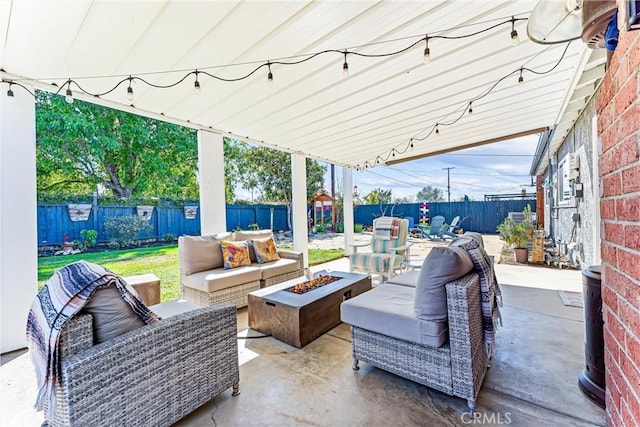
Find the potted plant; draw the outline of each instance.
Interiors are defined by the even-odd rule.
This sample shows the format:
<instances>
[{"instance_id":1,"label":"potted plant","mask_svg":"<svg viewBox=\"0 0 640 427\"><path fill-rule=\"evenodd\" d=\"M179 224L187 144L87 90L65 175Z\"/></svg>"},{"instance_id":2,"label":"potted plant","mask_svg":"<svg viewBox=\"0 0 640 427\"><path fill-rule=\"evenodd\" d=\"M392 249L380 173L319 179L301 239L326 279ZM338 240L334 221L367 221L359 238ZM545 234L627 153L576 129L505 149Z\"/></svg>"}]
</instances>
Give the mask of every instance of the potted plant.
<instances>
[{"instance_id":1,"label":"potted plant","mask_svg":"<svg viewBox=\"0 0 640 427\"><path fill-rule=\"evenodd\" d=\"M528 251L527 244L530 235L533 230L533 224L527 220L520 222L516 222L510 218L506 218L502 223L498 225L497 230L502 240L514 249L517 263L527 263L528 259Z\"/></svg>"}]
</instances>

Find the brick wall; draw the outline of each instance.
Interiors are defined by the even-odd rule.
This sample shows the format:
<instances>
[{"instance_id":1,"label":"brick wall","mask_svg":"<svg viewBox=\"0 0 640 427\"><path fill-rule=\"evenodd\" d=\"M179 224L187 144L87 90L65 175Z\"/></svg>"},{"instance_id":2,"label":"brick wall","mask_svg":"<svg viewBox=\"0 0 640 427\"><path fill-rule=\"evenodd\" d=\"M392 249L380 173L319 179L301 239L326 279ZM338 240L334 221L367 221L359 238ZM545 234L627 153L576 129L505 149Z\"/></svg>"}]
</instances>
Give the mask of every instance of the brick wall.
<instances>
[{"instance_id":1,"label":"brick wall","mask_svg":"<svg viewBox=\"0 0 640 427\"><path fill-rule=\"evenodd\" d=\"M602 199L601 208L603 239L601 248L603 277L602 284L605 351L607 424L613 426L640 426L640 159L640 31L626 32L623 24L619 23L621 30L618 46L613 56L596 101L596 109L598 113L598 133L600 138L599 169ZM619 22L624 18L621 12Z\"/></svg>"}]
</instances>

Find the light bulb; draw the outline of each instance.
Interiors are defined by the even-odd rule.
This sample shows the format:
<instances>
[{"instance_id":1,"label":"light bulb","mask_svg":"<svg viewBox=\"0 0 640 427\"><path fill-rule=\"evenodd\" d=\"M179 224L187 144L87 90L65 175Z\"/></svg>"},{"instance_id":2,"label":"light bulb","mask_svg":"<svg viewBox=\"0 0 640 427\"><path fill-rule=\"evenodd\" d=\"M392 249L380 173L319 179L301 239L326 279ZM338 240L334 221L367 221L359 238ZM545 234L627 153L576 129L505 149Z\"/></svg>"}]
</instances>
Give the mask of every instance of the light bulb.
<instances>
[{"instance_id":1,"label":"light bulb","mask_svg":"<svg viewBox=\"0 0 640 427\"><path fill-rule=\"evenodd\" d=\"M515 29L511 31L511 37L512 43L514 46L519 44L520 42L519 35L518 37L518 33Z\"/></svg>"},{"instance_id":2,"label":"light bulb","mask_svg":"<svg viewBox=\"0 0 640 427\"><path fill-rule=\"evenodd\" d=\"M74 101L73 94L70 88L68 87L66 90L66 92L65 101L70 104L72 104Z\"/></svg>"},{"instance_id":3,"label":"light bulb","mask_svg":"<svg viewBox=\"0 0 640 427\"><path fill-rule=\"evenodd\" d=\"M344 54L343 73L343 77L348 77L349 73L349 69L347 61L347 51L345 51Z\"/></svg>"},{"instance_id":4,"label":"light bulb","mask_svg":"<svg viewBox=\"0 0 640 427\"><path fill-rule=\"evenodd\" d=\"M196 94L200 94L201 92L201 88L200 84L197 79L194 83L194 86Z\"/></svg>"},{"instance_id":5,"label":"light bulb","mask_svg":"<svg viewBox=\"0 0 640 427\"><path fill-rule=\"evenodd\" d=\"M468 109L468 113L469 115L473 114L473 111L472 104L470 101Z\"/></svg>"},{"instance_id":6,"label":"light bulb","mask_svg":"<svg viewBox=\"0 0 640 427\"><path fill-rule=\"evenodd\" d=\"M7 93L8 98L9 96L9 102L13 103L15 100L14 93L12 89L11 85L10 83Z\"/></svg>"},{"instance_id":7,"label":"light bulb","mask_svg":"<svg viewBox=\"0 0 640 427\"><path fill-rule=\"evenodd\" d=\"M435 132L438 136L440 132L439 129L438 124L436 124L435 127Z\"/></svg>"},{"instance_id":8,"label":"light bulb","mask_svg":"<svg viewBox=\"0 0 640 427\"><path fill-rule=\"evenodd\" d=\"M269 71L268 76L268 86L271 87L273 86L273 75L271 71Z\"/></svg>"},{"instance_id":9,"label":"light bulb","mask_svg":"<svg viewBox=\"0 0 640 427\"><path fill-rule=\"evenodd\" d=\"M426 44L424 52L423 61L426 62L430 59L430 49L428 45L428 41L429 39L427 36L425 40Z\"/></svg>"},{"instance_id":10,"label":"light bulb","mask_svg":"<svg viewBox=\"0 0 640 427\"><path fill-rule=\"evenodd\" d=\"M515 17L512 16L512 21L511 19L512 25L512 29L510 35L512 42L512 43L514 46L519 44L520 43L520 39L519 38L518 33L515 28Z\"/></svg>"},{"instance_id":11,"label":"light bulb","mask_svg":"<svg viewBox=\"0 0 640 427\"><path fill-rule=\"evenodd\" d=\"M524 84L523 71L524 70L520 69L520 74L518 80L518 84L521 86L525 85Z\"/></svg>"},{"instance_id":12,"label":"light bulb","mask_svg":"<svg viewBox=\"0 0 640 427\"><path fill-rule=\"evenodd\" d=\"M127 98L129 101L133 101L133 89L130 85L127 89Z\"/></svg>"}]
</instances>

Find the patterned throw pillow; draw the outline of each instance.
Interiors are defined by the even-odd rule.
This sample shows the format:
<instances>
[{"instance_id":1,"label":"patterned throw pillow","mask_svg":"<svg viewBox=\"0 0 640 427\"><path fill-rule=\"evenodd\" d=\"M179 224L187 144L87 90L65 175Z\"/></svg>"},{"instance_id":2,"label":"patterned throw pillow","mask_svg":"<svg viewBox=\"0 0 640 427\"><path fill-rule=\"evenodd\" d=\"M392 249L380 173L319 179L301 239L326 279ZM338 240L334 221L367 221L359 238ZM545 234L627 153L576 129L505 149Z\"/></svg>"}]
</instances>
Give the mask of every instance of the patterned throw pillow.
<instances>
[{"instance_id":1,"label":"patterned throw pillow","mask_svg":"<svg viewBox=\"0 0 640 427\"><path fill-rule=\"evenodd\" d=\"M248 266L252 264L249 256L248 243L245 241L238 241L234 242L222 240L220 243L223 257L224 269L230 269L242 266Z\"/></svg>"},{"instance_id":2,"label":"patterned throw pillow","mask_svg":"<svg viewBox=\"0 0 640 427\"><path fill-rule=\"evenodd\" d=\"M275 243L272 237L269 237L264 239L256 239L252 240L253 247L256 255L256 259L259 264L275 261L279 260L280 258L277 251Z\"/></svg>"}]
</instances>

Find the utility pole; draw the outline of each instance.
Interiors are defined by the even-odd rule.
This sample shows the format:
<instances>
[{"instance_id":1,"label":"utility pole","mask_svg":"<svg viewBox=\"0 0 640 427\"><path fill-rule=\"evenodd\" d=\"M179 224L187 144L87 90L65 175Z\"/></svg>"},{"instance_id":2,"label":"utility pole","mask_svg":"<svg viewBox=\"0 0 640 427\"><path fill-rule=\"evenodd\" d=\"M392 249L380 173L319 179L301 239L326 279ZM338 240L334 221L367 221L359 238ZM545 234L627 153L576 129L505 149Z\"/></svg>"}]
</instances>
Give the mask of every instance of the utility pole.
<instances>
[{"instance_id":1,"label":"utility pole","mask_svg":"<svg viewBox=\"0 0 640 427\"><path fill-rule=\"evenodd\" d=\"M446 167L448 168L443 168L443 170L447 170L447 189L448 199L448 203L450 203L450 170L456 168L454 167Z\"/></svg>"}]
</instances>

